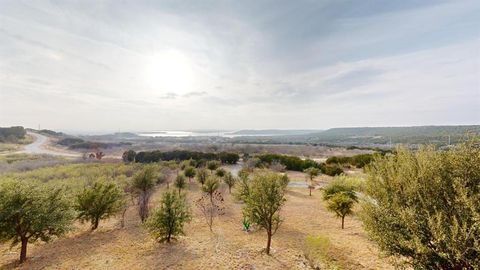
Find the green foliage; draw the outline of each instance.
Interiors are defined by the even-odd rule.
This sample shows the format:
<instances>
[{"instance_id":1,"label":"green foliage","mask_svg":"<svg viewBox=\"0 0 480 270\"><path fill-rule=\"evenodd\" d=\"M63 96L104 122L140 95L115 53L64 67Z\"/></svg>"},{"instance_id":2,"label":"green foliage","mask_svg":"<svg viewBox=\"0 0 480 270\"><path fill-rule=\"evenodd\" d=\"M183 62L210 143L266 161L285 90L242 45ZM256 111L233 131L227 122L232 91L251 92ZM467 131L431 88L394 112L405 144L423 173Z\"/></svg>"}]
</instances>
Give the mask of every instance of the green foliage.
<instances>
[{"instance_id":1,"label":"green foliage","mask_svg":"<svg viewBox=\"0 0 480 270\"><path fill-rule=\"evenodd\" d=\"M249 174L242 170L239 174L239 178L237 182L237 188L234 197L239 201L245 202L250 193L250 185Z\"/></svg>"},{"instance_id":2,"label":"green foliage","mask_svg":"<svg viewBox=\"0 0 480 270\"><path fill-rule=\"evenodd\" d=\"M188 166L184 169L184 175L190 179L194 178L196 174L196 171L194 167Z\"/></svg>"},{"instance_id":3,"label":"green foliage","mask_svg":"<svg viewBox=\"0 0 480 270\"><path fill-rule=\"evenodd\" d=\"M251 225L251 224L250 220L246 217L245 216L242 222L243 228L244 231L249 232Z\"/></svg>"},{"instance_id":4,"label":"green foliage","mask_svg":"<svg viewBox=\"0 0 480 270\"><path fill-rule=\"evenodd\" d=\"M77 194L76 198L75 209L78 213L77 218L83 221L90 221L92 230L97 229L100 220L108 218L113 215L114 215L120 211L125 203L124 199L124 194L116 184L112 182L98 181L89 186L85 186L83 190Z\"/></svg>"},{"instance_id":5,"label":"green foliage","mask_svg":"<svg viewBox=\"0 0 480 270\"><path fill-rule=\"evenodd\" d=\"M250 184L250 190L248 195L245 200L245 205L243 209L244 216L267 231L267 242L266 253L269 254L270 252L271 239L279 227L282 222L279 212L286 200L285 197L285 190L282 184L282 177L277 174L269 172L255 173Z\"/></svg>"},{"instance_id":6,"label":"green foliage","mask_svg":"<svg viewBox=\"0 0 480 270\"><path fill-rule=\"evenodd\" d=\"M136 152L133 150L129 150L125 151L122 155L122 160L126 163L135 162L135 160Z\"/></svg>"},{"instance_id":7,"label":"green foliage","mask_svg":"<svg viewBox=\"0 0 480 270\"><path fill-rule=\"evenodd\" d=\"M220 166L220 163L217 161L212 160L212 161L207 162L207 168L211 171L213 172L215 170Z\"/></svg>"},{"instance_id":8,"label":"green foliage","mask_svg":"<svg viewBox=\"0 0 480 270\"><path fill-rule=\"evenodd\" d=\"M168 152L154 151L145 151L137 153L135 158L136 162L143 163L150 163L162 161L172 161L170 160L180 161L193 160L197 162L202 162L200 161L205 160L212 161L210 160L220 161L223 163L235 164L239 159L239 155L234 153L228 153L224 152L218 153L212 153L200 152L181 150L177 150ZM190 166L194 166L191 163Z\"/></svg>"},{"instance_id":9,"label":"green foliage","mask_svg":"<svg viewBox=\"0 0 480 270\"><path fill-rule=\"evenodd\" d=\"M191 221L191 212L189 207L186 202L184 195L178 195L172 191L168 191L164 193L160 202L160 207L154 210L153 214L148 219L145 224L150 233L154 236L157 241L162 242L170 242L172 238L178 235L184 235L183 227L185 223Z\"/></svg>"},{"instance_id":10,"label":"green foliage","mask_svg":"<svg viewBox=\"0 0 480 270\"><path fill-rule=\"evenodd\" d=\"M22 181L5 181L0 184L0 242L4 242L11 241L13 246L21 242L21 247L20 262L24 262L26 258L27 243L32 243L38 240L48 242L55 236L61 236L69 230L74 217L70 201L65 196L64 190L60 188L50 187L41 184L29 183Z\"/></svg>"},{"instance_id":11,"label":"green foliage","mask_svg":"<svg viewBox=\"0 0 480 270\"><path fill-rule=\"evenodd\" d=\"M221 168L218 168L215 173L216 176L221 178L225 176L226 172L225 169Z\"/></svg>"},{"instance_id":12,"label":"green foliage","mask_svg":"<svg viewBox=\"0 0 480 270\"><path fill-rule=\"evenodd\" d=\"M237 179L229 172L227 172L224 177L223 179L225 183L225 185L226 183L229 189L229 193L231 193L231 189L235 184Z\"/></svg>"},{"instance_id":13,"label":"green foliage","mask_svg":"<svg viewBox=\"0 0 480 270\"><path fill-rule=\"evenodd\" d=\"M346 215L350 215L354 213L352 211L354 204L356 201L350 197L350 196L345 193L341 192L342 193L337 193L330 197L327 201L327 209L332 212L338 217L342 219L342 223L341 228L344 229L344 219Z\"/></svg>"},{"instance_id":14,"label":"green foliage","mask_svg":"<svg viewBox=\"0 0 480 270\"><path fill-rule=\"evenodd\" d=\"M315 177L319 176L320 172L320 169L314 167L310 167L304 170L305 174L306 173L310 180L311 182Z\"/></svg>"},{"instance_id":15,"label":"green foliage","mask_svg":"<svg viewBox=\"0 0 480 270\"><path fill-rule=\"evenodd\" d=\"M180 174L176 176L175 183L174 183L176 188L178 189L179 194L182 192L180 191L186 187L186 179L184 175L182 174Z\"/></svg>"},{"instance_id":16,"label":"green foliage","mask_svg":"<svg viewBox=\"0 0 480 270\"><path fill-rule=\"evenodd\" d=\"M397 155L389 155L378 159L369 166L365 193L371 198L363 204L363 216L364 226L371 237L387 255L403 256L414 269L480 269L480 150L478 142L473 140L447 151L437 151L431 147L424 147L416 152L403 148L397 148Z\"/></svg>"},{"instance_id":17,"label":"green foliage","mask_svg":"<svg viewBox=\"0 0 480 270\"><path fill-rule=\"evenodd\" d=\"M153 192L157 178L157 175L153 166L146 166L143 170L136 174L133 180L132 187L138 196L139 215L143 223L149 215L149 203L151 195Z\"/></svg>"},{"instance_id":18,"label":"green foliage","mask_svg":"<svg viewBox=\"0 0 480 270\"><path fill-rule=\"evenodd\" d=\"M337 165L322 165L321 168L322 173L331 176L335 176L340 175L344 173L343 169L341 168Z\"/></svg>"},{"instance_id":19,"label":"green foliage","mask_svg":"<svg viewBox=\"0 0 480 270\"><path fill-rule=\"evenodd\" d=\"M220 183L216 177L208 177L206 181L202 186L202 191L209 194L210 196L211 197L212 197L214 192L219 188Z\"/></svg>"},{"instance_id":20,"label":"green foliage","mask_svg":"<svg viewBox=\"0 0 480 270\"><path fill-rule=\"evenodd\" d=\"M15 126L13 127L6 127L4 128L0 127L0 142L9 143L16 143L25 138L26 133L25 129L21 126Z\"/></svg>"},{"instance_id":21,"label":"green foliage","mask_svg":"<svg viewBox=\"0 0 480 270\"><path fill-rule=\"evenodd\" d=\"M354 177L343 175L335 177L331 182L330 180L329 184L323 189L323 194L324 200L328 200L335 195L340 193L345 194L349 197L356 202L358 202L357 191L360 191L362 188L363 182L361 179Z\"/></svg>"},{"instance_id":22,"label":"green foliage","mask_svg":"<svg viewBox=\"0 0 480 270\"><path fill-rule=\"evenodd\" d=\"M348 164L357 168L363 168L374 160L375 156L379 155L383 155L387 152L378 152L380 153L368 154L363 154L355 155L350 157L342 156L334 156L330 157L326 160L326 164L331 164L344 165Z\"/></svg>"},{"instance_id":23,"label":"green foliage","mask_svg":"<svg viewBox=\"0 0 480 270\"><path fill-rule=\"evenodd\" d=\"M199 168L197 171L197 180L202 186L205 183L208 177L208 171L204 168Z\"/></svg>"},{"instance_id":24,"label":"green foliage","mask_svg":"<svg viewBox=\"0 0 480 270\"><path fill-rule=\"evenodd\" d=\"M304 160L296 156L292 156L275 154L263 154L256 157L258 158L264 163L270 165L275 162L278 162L285 166L287 170L302 171L310 167L314 167L319 168L320 165L316 162L312 160L308 159Z\"/></svg>"}]
</instances>

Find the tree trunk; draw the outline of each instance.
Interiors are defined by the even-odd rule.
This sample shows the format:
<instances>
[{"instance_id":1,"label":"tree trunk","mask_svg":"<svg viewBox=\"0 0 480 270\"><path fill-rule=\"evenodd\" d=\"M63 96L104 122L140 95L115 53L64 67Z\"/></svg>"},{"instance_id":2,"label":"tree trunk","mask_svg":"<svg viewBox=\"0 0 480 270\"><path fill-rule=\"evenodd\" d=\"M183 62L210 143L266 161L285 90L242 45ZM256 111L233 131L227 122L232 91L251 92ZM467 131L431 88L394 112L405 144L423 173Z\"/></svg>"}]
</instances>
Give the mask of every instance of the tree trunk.
<instances>
[{"instance_id":1,"label":"tree trunk","mask_svg":"<svg viewBox=\"0 0 480 270\"><path fill-rule=\"evenodd\" d=\"M344 220L345 216L342 216L342 224L341 228L344 229Z\"/></svg>"},{"instance_id":2,"label":"tree trunk","mask_svg":"<svg viewBox=\"0 0 480 270\"><path fill-rule=\"evenodd\" d=\"M311 196L311 191L312 191L311 187L309 187L309 196Z\"/></svg>"},{"instance_id":3,"label":"tree trunk","mask_svg":"<svg viewBox=\"0 0 480 270\"><path fill-rule=\"evenodd\" d=\"M96 230L98 227L99 222L99 218L95 218L94 223L92 225L92 231Z\"/></svg>"},{"instance_id":4,"label":"tree trunk","mask_svg":"<svg viewBox=\"0 0 480 270\"><path fill-rule=\"evenodd\" d=\"M270 232L267 232L267 243L266 252L268 256L270 254L271 238L272 236Z\"/></svg>"},{"instance_id":5,"label":"tree trunk","mask_svg":"<svg viewBox=\"0 0 480 270\"><path fill-rule=\"evenodd\" d=\"M27 238L22 238L21 241L21 248L20 259L20 263L22 263L26 261L27 252L27 248L28 240Z\"/></svg>"},{"instance_id":6,"label":"tree trunk","mask_svg":"<svg viewBox=\"0 0 480 270\"><path fill-rule=\"evenodd\" d=\"M231 194L231 187L229 185L229 194Z\"/></svg>"}]
</instances>

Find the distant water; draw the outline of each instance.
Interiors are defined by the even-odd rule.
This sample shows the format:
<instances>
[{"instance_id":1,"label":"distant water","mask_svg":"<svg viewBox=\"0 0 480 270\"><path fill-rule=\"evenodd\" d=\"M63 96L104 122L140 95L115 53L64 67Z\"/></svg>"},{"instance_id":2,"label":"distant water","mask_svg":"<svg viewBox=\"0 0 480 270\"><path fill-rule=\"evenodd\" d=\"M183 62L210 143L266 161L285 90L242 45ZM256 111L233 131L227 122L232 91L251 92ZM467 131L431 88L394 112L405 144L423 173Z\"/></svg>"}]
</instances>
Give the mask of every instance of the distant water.
<instances>
[{"instance_id":1,"label":"distant water","mask_svg":"<svg viewBox=\"0 0 480 270\"><path fill-rule=\"evenodd\" d=\"M232 138L236 137L253 136L270 136L289 135L287 134L274 134L268 133L246 134L235 134L235 131L156 131L152 132L148 132L136 133L140 136L151 137L206 137L225 137Z\"/></svg>"}]
</instances>

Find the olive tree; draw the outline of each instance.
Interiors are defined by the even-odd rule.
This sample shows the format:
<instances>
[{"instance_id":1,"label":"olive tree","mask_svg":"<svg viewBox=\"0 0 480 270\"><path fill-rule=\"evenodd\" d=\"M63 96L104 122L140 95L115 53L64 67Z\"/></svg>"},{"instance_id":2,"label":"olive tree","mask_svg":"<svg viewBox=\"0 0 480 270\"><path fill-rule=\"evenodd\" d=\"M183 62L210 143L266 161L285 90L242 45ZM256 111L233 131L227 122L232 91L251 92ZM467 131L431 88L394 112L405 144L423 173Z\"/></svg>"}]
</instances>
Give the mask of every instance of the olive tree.
<instances>
[{"instance_id":1,"label":"olive tree","mask_svg":"<svg viewBox=\"0 0 480 270\"><path fill-rule=\"evenodd\" d=\"M279 213L286 200L285 197L285 188L283 184L281 175L269 172L255 173L249 185L249 193L245 200L245 205L243 209L244 216L267 231L267 240L266 253L270 254L271 241L272 237L276 232L282 222Z\"/></svg>"},{"instance_id":2,"label":"olive tree","mask_svg":"<svg viewBox=\"0 0 480 270\"><path fill-rule=\"evenodd\" d=\"M159 207L153 211L152 215L147 220L145 224L150 233L154 236L157 241L162 242L170 242L175 236L184 234L183 229L185 223L191 221L191 211L185 199L184 195L177 195L177 193L173 191L166 191L162 196Z\"/></svg>"},{"instance_id":3,"label":"olive tree","mask_svg":"<svg viewBox=\"0 0 480 270\"><path fill-rule=\"evenodd\" d=\"M197 171L196 177L197 175L197 180L202 186L205 183L208 177L208 172L205 168L201 168L197 170Z\"/></svg>"},{"instance_id":4,"label":"olive tree","mask_svg":"<svg viewBox=\"0 0 480 270\"><path fill-rule=\"evenodd\" d=\"M368 177L365 191L367 199L363 206L363 213L362 217L366 231L387 255L402 256L414 269L480 269L480 148L478 142L473 140L445 151L438 151L432 147L424 147L415 152L401 147L396 149L396 154L383 157L376 157L374 162L367 168Z\"/></svg>"},{"instance_id":5,"label":"olive tree","mask_svg":"<svg viewBox=\"0 0 480 270\"><path fill-rule=\"evenodd\" d=\"M338 217L341 218L341 228L344 229L344 220L346 215L350 215L354 213L353 212L352 210L355 203L355 200L354 200L346 194L344 193L337 193L331 197L327 201L327 209L332 212Z\"/></svg>"},{"instance_id":6,"label":"olive tree","mask_svg":"<svg viewBox=\"0 0 480 270\"><path fill-rule=\"evenodd\" d=\"M154 190L155 185L157 178L154 167L150 166L146 166L145 168L134 176L132 186L136 193L138 197L139 213L142 223L145 221L149 214L149 206L150 198Z\"/></svg>"},{"instance_id":7,"label":"olive tree","mask_svg":"<svg viewBox=\"0 0 480 270\"><path fill-rule=\"evenodd\" d=\"M195 168L190 166L189 166L184 169L184 175L189 178L189 181L191 181L191 179L195 177L196 173Z\"/></svg>"},{"instance_id":8,"label":"olive tree","mask_svg":"<svg viewBox=\"0 0 480 270\"><path fill-rule=\"evenodd\" d=\"M320 174L320 170L318 168L312 167L306 168L304 172L306 173L309 180L310 181L308 186L309 190L309 194L311 197L311 193L312 191L315 187L313 181L313 179L319 175Z\"/></svg>"},{"instance_id":9,"label":"olive tree","mask_svg":"<svg viewBox=\"0 0 480 270\"><path fill-rule=\"evenodd\" d=\"M182 174L178 174L175 180L175 186L178 190L179 196L180 194L182 189L184 189L186 185L186 180L184 175Z\"/></svg>"},{"instance_id":10,"label":"olive tree","mask_svg":"<svg viewBox=\"0 0 480 270\"><path fill-rule=\"evenodd\" d=\"M74 217L70 201L66 197L63 189L55 187L47 187L40 184L28 183L21 181L5 181L0 186L0 242L11 242L13 246L21 243L20 262L22 263L26 260L27 252L27 244L35 242L39 240L46 242L50 241L53 237L62 235L70 230Z\"/></svg>"},{"instance_id":11,"label":"olive tree","mask_svg":"<svg viewBox=\"0 0 480 270\"><path fill-rule=\"evenodd\" d=\"M82 191L77 194L75 202L75 209L78 213L77 217L81 222L88 221L91 223L91 229L93 230L97 229L100 220L105 219L117 213L122 209L124 204L126 203L124 199L124 194L116 184L112 182L103 182L99 181L90 186L85 186Z\"/></svg>"},{"instance_id":12,"label":"olive tree","mask_svg":"<svg viewBox=\"0 0 480 270\"><path fill-rule=\"evenodd\" d=\"M232 174L231 172L227 172L224 177L223 179L225 183L225 185L226 183L229 189L229 193L231 193L231 188L235 185L236 179Z\"/></svg>"}]
</instances>

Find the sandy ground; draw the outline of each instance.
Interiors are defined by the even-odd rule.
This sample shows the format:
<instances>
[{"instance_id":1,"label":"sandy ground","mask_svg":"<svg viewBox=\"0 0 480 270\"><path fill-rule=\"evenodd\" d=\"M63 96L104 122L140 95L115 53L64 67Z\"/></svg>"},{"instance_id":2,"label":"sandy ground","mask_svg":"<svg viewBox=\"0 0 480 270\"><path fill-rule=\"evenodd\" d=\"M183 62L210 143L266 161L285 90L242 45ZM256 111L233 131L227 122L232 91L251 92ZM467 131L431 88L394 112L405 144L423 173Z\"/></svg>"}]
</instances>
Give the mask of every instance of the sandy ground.
<instances>
[{"instance_id":1,"label":"sandy ground","mask_svg":"<svg viewBox=\"0 0 480 270\"><path fill-rule=\"evenodd\" d=\"M301 188L289 188L287 195L287 202L281 214L284 219L284 223L273 238L271 257L262 252L266 242L266 235L264 231L256 231L248 233L242 231L242 223L241 204L235 202L223 185L222 189L225 198L226 214L215 220L213 233L210 232L200 211L194 207L192 201L200 197L199 184L192 182L188 188L187 195L192 206L194 220L185 227L186 235L179 238L176 242L169 244L161 244L154 242L139 222L136 206L132 205L128 210L126 216L126 227L121 229L117 218L102 222L98 230L90 233L87 225L78 225L77 230L66 237L47 244L29 245L28 260L20 269L192 269L310 269L303 253L305 237L309 235L323 235L329 237L332 244L331 248L335 261L346 269L394 269L387 261L379 257L378 250L367 238L361 227L361 223L355 216L347 217L344 231L340 227L340 220L333 217L331 213L326 211L319 191L315 191L312 197L308 196L308 190ZM1 245L0 250L0 269L17 268L18 248L9 250L7 245ZM153 206L165 187L161 187L154 195Z\"/></svg>"}]
</instances>

